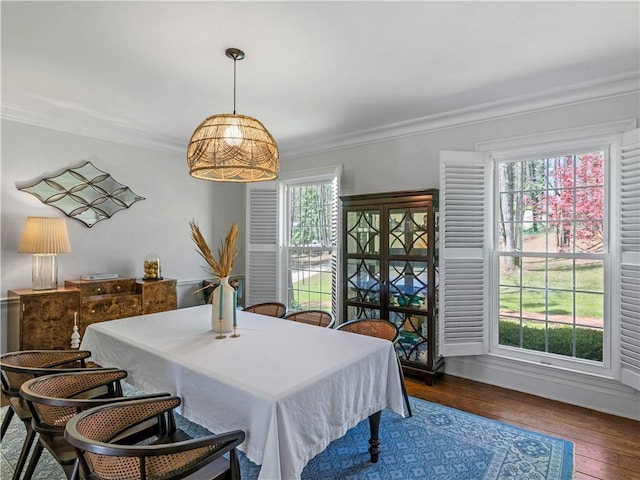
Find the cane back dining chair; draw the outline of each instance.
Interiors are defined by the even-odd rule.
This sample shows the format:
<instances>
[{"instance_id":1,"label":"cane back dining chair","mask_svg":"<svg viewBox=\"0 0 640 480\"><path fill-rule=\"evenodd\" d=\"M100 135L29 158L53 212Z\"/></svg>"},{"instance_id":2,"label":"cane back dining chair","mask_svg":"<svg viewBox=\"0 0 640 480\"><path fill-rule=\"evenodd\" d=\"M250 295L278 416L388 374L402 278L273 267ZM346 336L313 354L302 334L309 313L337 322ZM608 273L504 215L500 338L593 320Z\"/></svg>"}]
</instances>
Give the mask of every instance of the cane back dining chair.
<instances>
[{"instance_id":1,"label":"cane back dining chair","mask_svg":"<svg viewBox=\"0 0 640 480\"><path fill-rule=\"evenodd\" d=\"M125 370L106 368L47 375L35 378L23 383L20 391L21 395L27 403L32 415L32 427L38 437L26 470L23 480L31 480L44 448L60 465L69 479L78 479L78 462L73 447L64 440L64 428L69 419L83 410L108 403L131 400L135 397L123 397L121 381L128 376ZM134 398L154 398L158 396L169 396L168 392L141 396Z\"/></svg>"},{"instance_id":2,"label":"cane back dining chair","mask_svg":"<svg viewBox=\"0 0 640 480\"><path fill-rule=\"evenodd\" d=\"M236 447L244 441L245 433L240 430L175 442L166 440L168 435L176 429L173 410L181 404L180 397L171 397L128 401L89 409L73 417L66 425L65 438L76 450L84 479L135 480L160 479L165 480L182 479L189 480L197 478L240 480L240 468ZM137 437L135 445L129 440L130 430L143 421L155 420L157 428L156 435L150 434L148 442L142 444Z\"/></svg>"},{"instance_id":3,"label":"cane back dining chair","mask_svg":"<svg viewBox=\"0 0 640 480\"><path fill-rule=\"evenodd\" d=\"M285 304L278 302L265 302L248 306L243 309L244 311L249 312L280 318L284 317L287 313L287 307Z\"/></svg>"},{"instance_id":4,"label":"cane back dining chair","mask_svg":"<svg viewBox=\"0 0 640 480\"><path fill-rule=\"evenodd\" d=\"M86 360L92 353L86 350L27 350L7 353L0 356L0 365L2 392L8 400L9 406L1 427L1 438L3 438L14 415L23 422L26 430L25 438L18 459L14 468L13 480L17 480L20 476L26 463L28 455L36 435L32 428L31 413L25 400L21 397L20 392L21 385L28 380L40 376L57 372L82 370L86 368Z\"/></svg>"},{"instance_id":5,"label":"cane back dining chair","mask_svg":"<svg viewBox=\"0 0 640 480\"><path fill-rule=\"evenodd\" d=\"M335 321L335 316L330 312L324 311L322 310L311 309L307 310L303 310L287 314L283 318L294 321L329 328L333 328Z\"/></svg>"},{"instance_id":6,"label":"cane back dining chair","mask_svg":"<svg viewBox=\"0 0 640 480\"><path fill-rule=\"evenodd\" d=\"M362 318L346 322L336 327L337 329L354 333L376 337L388 340L395 344L399 336L399 328L392 322L385 319L376 319ZM401 383L402 391L409 417L412 417L412 412L406 388L401 363L396 353L396 356Z\"/></svg>"}]
</instances>

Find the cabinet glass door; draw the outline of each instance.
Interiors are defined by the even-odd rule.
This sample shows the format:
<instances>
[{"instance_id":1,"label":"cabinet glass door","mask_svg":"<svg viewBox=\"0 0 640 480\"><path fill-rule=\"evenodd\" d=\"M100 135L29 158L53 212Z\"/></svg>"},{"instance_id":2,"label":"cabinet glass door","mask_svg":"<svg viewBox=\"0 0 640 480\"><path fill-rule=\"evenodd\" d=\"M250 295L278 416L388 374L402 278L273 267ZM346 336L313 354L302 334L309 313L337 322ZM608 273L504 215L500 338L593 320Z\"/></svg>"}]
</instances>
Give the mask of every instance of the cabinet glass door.
<instances>
[{"instance_id":1,"label":"cabinet glass door","mask_svg":"<svg viewBox=\"0 0 640 480\"><path fill-rule=\"evenodd\" d=\"M429 319L428 312L430 308L428 295L429 265L427 261L428 245L429 210L423 207L415 208L389 208L388 213L388 283L389 291L387 308L389 313L389 319L397 325L400 331L400 336L396 345L400 359L424 363L427 359L429 334L428 329Z\"/></svg>"},{"instance_id":2,"label":"cabinet glass door","mask_svg":"<svg viewBox=\"0 0 640 480\"><path fill-rule=\"evenodd\" d=\"M346 320L358 318L379 318L381 303L381 239L380 224L381 214L379 209L348 211L346 215L346 255L346 295L347 305Z\"/></svg>"}]
</instances>

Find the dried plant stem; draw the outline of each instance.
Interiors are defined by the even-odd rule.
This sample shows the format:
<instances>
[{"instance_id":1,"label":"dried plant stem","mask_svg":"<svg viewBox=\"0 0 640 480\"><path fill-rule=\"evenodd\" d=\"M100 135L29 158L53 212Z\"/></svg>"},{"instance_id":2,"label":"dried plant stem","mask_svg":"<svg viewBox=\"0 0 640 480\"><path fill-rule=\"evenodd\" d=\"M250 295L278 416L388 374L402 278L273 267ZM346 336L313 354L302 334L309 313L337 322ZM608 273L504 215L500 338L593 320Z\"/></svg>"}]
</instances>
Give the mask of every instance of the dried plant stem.
<instances>
[{"instance_id":1,"label":"dried plant stem","mask_svg":"<svg viewBox=\"0 0 640 480\"><path fill-rule=\"evenodd\" d=\"M209 266L211 275L221 278L227 277L231 274L239 253L236 243L238 234L238 228L236 223L233 223L226 237L218 250L218 258L216 258L200 231L196 221L190 221L191 232L191 236L198 249L198 252Z\"/></svg>"}]
</instances>

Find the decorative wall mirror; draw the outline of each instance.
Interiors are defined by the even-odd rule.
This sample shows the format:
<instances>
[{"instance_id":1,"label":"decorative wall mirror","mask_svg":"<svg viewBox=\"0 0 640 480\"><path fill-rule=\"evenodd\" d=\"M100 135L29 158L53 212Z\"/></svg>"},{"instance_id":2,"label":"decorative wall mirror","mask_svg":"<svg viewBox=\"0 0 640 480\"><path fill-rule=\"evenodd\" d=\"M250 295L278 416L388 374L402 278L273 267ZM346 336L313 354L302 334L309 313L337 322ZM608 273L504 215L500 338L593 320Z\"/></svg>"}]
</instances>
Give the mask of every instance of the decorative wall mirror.
<instances>
[{"instance_id":1,"label":"decorative wall mirror","mask_svg":"<svg viewBox=\"0 0 640 480\"><path fill-rule=\"evenodd\" d=\"M145 199L136 194L127 186L119 183L107 173L95 167L91 162L87 161L79 167L66 170L62 173L52 177L46 177L34 183L16 187L20 190L36 196L39 200L60 210L70 217L78 220L91 227L100 221L109 218L118 211L129 208L133 203Z\"/></svg>"}]
</instances>

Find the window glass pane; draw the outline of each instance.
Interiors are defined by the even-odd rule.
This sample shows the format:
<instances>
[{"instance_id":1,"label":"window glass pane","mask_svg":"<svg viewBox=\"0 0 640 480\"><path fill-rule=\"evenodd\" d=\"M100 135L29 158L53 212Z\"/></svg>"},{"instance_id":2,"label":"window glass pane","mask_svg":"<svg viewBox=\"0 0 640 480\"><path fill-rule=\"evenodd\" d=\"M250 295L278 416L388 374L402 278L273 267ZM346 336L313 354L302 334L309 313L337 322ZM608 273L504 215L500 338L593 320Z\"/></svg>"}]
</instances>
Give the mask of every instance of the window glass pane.
<instances>
[{"instance_id":1,"label":"window glass pane","mask_svg":"<svg viewBox=\"0 0 640 480\"><path fill-rule=\"evenodd\" d=\"M517 347L522 348L522 340L521 336L522 332L522 328L520 320L509 316L499 316L499 344L506 346Z\"/></svg>"},{"instance_id":2,"label":"window glass pane","mask_svg":"<svg viewBox=\"0 0 640 480\"><path fill-rule=\"evenodd\" d=\"M576 186L604 186L604 152L596 152L594 153L583 154L576 157Z\"/></svg>"},{"instance_id":3,"label":"window glass pane","mask_svg":"<svg viewBox=\"0 0 640 480\"><path fill-rule=\"evenodd\" d=\"M500 293L499 306L501 315L515 316L519 318L521 313L521 291L519 288L505 287L500 287Z\"/></svg>"},{"instance_id":4,"label":"window glass pane","mask_svg":"<svg viewBox=\"0 0 640 480\"><path fill-rule=\"evenodd\" d=\"M548 288L572 290L574 285L574 259L558 258L548 258Z\"/></svg>"},{"instance_id":5,"label":"window glass pane","mask_svg":"<svg viewBox=\"0 0 640 480\"><path fill-rule=\"evenodd\" d=\"M520 273L520 269L515 267L515 262L518 260L517 257L507 256L501 256L499 260L500 266L500 271L499 272L500 276L499 281L500 285L514 285L518 286L521 284Z\"/></svg>"},{"instance_id":6,"label":"window glass pane","mask_svg":"<svg viewBox=\"0 0 640 480\"><path fill-rule=\"evenodd\" d=\"M573 298L574 300L573 292L549 290L548 295L548 320L554 322L564 324L572 324L574 319L573 312L574 311L573 304Z\"/></svg>"},{"instance_id":7,"label":"window glass pane","mask_svg":"<svg viewBox=\"0 0 640 480\"><path fill-rule=\"evenodd\" d=\"M602 328L603 326L604 304L604 294L588 293L576 293L576 322L578 325L590 327Z\"/></svg>"},{"instance_id":8,"label":"window glass pane","mask_svg":"<svg viewBox=\"0 0 640 480\"><path fill-rule=\"evenodd\" d=\"M523 324L522 333L522 348L535 351L543 352L547 352L547 336L546 323L543 321L538 321L530 320Z\"/></svg>"},{"instance_id":9,"label":"window glass pane","mask_svg":"<svg viewBox=\"0 0 640 480\"><path fill-rule=\"evenodd\" d=\"M530 257L524 257L519 259L522 263L522 285L528 287L545 288L546 282L546 258Z\"/></svg>"},{"instance_id":10,"label":"window glass pane","mask_svg":"<svg viewBox=\"0 0 640 480\"><path fill-rule=\"evenodd\" d=\"M580 259L576 261L576 289L580 291L588 291L602 293L604 292L604 264L602 260L590 259L588 260Z\"/></svg>"},{"instance_id":11,"label":"window glass pane","mask_svg":"<svg viewBox=\"0 0 640 480\"><path fill-rule=\"evenodd\" d=\"M546 291L542 289L522 288L522 308L521 313L524 318L539 318L544 317L546 310Z\"/></svg>"},{"instance_id":12,"label":"window glass pane","mask_svg":"<svg viewBox=\"0 0 640 480\"><path fill-rule=\"evenodd\" d=\"M603 251L604 245L604 227L602 221L598 221L590 220L591 221L576 222L576 251L588 253L599 253Z\"/></svg>"}]
</instances>

